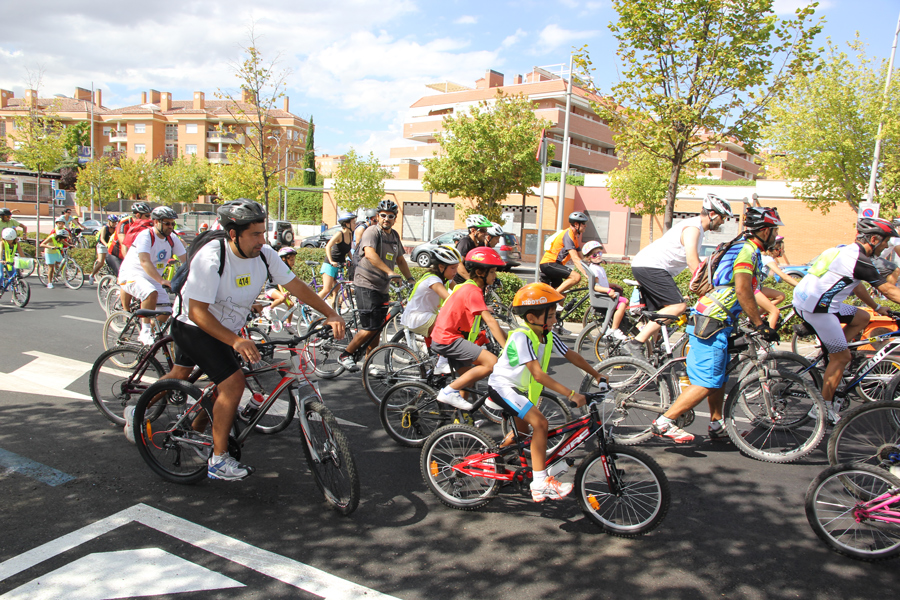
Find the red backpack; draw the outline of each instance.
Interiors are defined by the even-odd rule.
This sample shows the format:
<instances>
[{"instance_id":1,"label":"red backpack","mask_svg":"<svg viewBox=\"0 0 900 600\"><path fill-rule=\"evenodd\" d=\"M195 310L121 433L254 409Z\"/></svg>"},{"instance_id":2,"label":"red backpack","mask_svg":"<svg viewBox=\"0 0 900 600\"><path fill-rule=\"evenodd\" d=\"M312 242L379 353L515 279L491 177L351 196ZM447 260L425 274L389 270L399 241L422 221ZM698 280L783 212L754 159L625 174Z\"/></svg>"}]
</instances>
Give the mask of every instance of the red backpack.
<instances>
[{"instance_id":1,"label":"red backpack","mask_svg":"<svg viewBox=\"0 0 900 600\"><path fill-rule=\"evenodd\" d=\"M143 231L150 229L151 241L151 245L155 243L155 236L152 230L153 226L153 220L148 219L133 222L124 237L124 244L129 250L138 235ZM172 248L174 248L174 243L170 236L166 238Z\"/></svg>"}]
</instances>

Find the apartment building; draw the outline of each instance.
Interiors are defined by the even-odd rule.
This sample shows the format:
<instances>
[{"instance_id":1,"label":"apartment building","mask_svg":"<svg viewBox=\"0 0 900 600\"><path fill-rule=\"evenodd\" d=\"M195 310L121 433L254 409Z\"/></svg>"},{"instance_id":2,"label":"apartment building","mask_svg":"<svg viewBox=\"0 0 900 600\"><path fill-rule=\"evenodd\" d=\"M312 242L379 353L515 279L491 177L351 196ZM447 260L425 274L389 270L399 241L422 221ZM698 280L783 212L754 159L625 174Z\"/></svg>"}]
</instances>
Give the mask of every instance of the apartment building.
<instances>
[{"instance_id":1,"label":"apartment building","mask_svg":"<svg viewBox=\"0 0 900 600\"><path fill-rule=\"evenodd\" d=\"M552 170L560 170L563 155L562 148L566 111L566 81L558 75L537 66L525 76L516 75L510 85L505 85L504 74L491 70L487 71L485 77L478 80L473 88L450 82L432 84L427 87L440 93L422 97L411 106L403 130L404 138L418 143L412 146L393 148L390 152L391 161L414 160L418 161L435 156L439 151L436 136L442 129L442 122L445 117L466 112L479 102L492 100L499 90L508 95L522 94L536 104L535 114L551 123L547 135L555 147ZM619 165L613 137L614 133L593 111L590 103L601 98L573 84L569 124L569 168L574 174L607 173ZM706 176L721 180L756 179L760 168L738 143L726 143L702 157Z\"/></svg>"}]
</instances>

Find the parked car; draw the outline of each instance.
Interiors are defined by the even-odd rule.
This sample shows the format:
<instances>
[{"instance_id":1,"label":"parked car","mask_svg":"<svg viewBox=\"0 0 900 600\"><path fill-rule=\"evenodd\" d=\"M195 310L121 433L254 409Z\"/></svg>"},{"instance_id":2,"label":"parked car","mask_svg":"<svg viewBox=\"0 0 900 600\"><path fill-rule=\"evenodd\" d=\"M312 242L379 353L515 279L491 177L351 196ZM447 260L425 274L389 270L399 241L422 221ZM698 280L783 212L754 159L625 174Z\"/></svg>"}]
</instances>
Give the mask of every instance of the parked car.
<instances>
[{"instance_id":1,"label":"parked car","mask_svg":"<svg viewBox=\"0 0 900 600\"><path fill-rule=\"evenodd\" d=\"M336 225L320 233L303 239L300 243L301 247L312 248L324 248L329 240L338 232L342 229L340 225Z\"/></svg>"},{"instance_id":2,"label":"parked car","mask_svg":"<svg viewBox=\"0 0 900 600\"><path fill-rule=\"evenodd\" d=\"M459 229L443 234L429 241L416 246L410 254L410 259L421 267L426 268L431 265L433 258L431 253L434 247L441 245L455 245L453 239L460 235L464 236L468 234L468 229ZM519 248L517 235L510 233L504 233L494 248L507 264L506 269L519 266L521 259L521 253Z\"/></svg>"},{"instance_id":3,"label":"parked car","mask_svg":"<svg viewBox=\"0 0 900 600\"><path fill-rule=\"evenodd\" d=\"M87 220L82 223L82 233L85 235L96 235L103 226L101 222L96 220Z\"/></svg>"},{"instance_id":4,"label":"parked car","mask_svg":"<svg viewBox=\"0 0 900 600\"><path fill-rule=\"evenodd\" d=\"M270 245L275 248L279 248L282 246L293 246L295 237L291 223L287 221L269 220L267 230L267 240Z\"/></svg>"}]
</instances>

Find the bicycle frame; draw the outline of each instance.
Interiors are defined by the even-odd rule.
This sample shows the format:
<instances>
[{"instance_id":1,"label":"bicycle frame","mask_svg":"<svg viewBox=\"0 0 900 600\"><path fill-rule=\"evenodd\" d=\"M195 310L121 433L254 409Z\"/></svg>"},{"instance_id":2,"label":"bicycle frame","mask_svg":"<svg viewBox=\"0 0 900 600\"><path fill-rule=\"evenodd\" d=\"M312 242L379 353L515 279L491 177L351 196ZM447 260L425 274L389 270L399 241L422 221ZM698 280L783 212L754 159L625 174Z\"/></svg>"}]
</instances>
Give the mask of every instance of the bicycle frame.
<instances>
[{"instance_id":1,"label":"bicycle frame","mask_svg":"<svg viewBox=\"0 0 900 600\"><path fill-rule=\"evenodd\" d=\"M867 519L877 521L900 524L900 513L896 510L884 510L900 501L900 491L895 489L880 496L874 499L857 506L853 510L853 514L857 522Z\"/></svg>"}]
</instances>

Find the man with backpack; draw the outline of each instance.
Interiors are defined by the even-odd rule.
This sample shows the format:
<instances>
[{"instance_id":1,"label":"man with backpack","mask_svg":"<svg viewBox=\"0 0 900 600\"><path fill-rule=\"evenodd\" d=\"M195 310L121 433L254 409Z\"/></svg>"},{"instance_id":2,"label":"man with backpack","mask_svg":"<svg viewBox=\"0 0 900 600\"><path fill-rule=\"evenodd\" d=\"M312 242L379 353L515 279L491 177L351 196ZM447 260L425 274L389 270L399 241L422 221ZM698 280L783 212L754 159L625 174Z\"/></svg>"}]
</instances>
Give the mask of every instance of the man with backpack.
<instances>
[{"instance_id":1,"label":"man with backpack","mask_svg":"<svg viewBox=\"0 0 900 600\"><path fill-rule=\"evenodd\" d=\"M377 210L373 209L366 209L364 213L364 218L359 221L353 231L351 250L351 254L355 253L363 234L368 227L376 224L377 220Z\"/></svg>"},{"instance_id":2,"label":"man with backpack","mask_svg":"<svg viewBox=\"0 0 900 600\"><path fill-rule=\"evenodd\" d=\"M548 284L560 293L581 282L581 274L584 274L583 257L581 253L582 243L582 237L585 230L588 218L584 213L576 211L569 215L569 227L554 235L549 249L544 254L540 262L541 282ZM574 265L577 270L573 270L567 263Z\"/></svg>"},{"instance_id":3,"label":"man with backpack","mask_svg":"<svg viewBox=\"0 0 900 600\"><path fill-rule=\"evenodd\" d=\"M714 194L707 194L703 202L700 216L682 220L674 225L660 238L644 248L632 260L632 274L641 286L641 293L646 310L672 315L681 315L686 309L686 303L673 278L687 268L693 273L700 265L699 253L706 231L717 231L726 219L732 217L733 213L729 202ZM644 359L643 351L645 344L661 328L656 322L650 322L644 326L635 338L624 345L624 351L634 357Z\"/></svg>"},{"instance_id":4,"label":"man with backpack","mask_svg":"<svg viewBox=\"0 0 900 600\"><path fill-rule=\"evenodd\" d=\"M245 379L237 355L248 363L258 362L261 356L254 342L239 335L258 295L269 277L277 285L283 285L289 293L325 316L337 339L345 336L344 320L305 284L295 276L272 248L266 244L266 214L258 202L239 198L220 207L217 213L224 230L207 232L197 238L191 246L189 261L179 271L173 281L173 289L179 290L179 284L184 276L176 319L171 331L175 342L175 372L188 373L196 364L217 386L218 393L213 410L213 452L208 461L208 478L223 480L240 480L251 474L253 469L238 462L228 454L228 438L245 385Z\"/></svg>"},{"instance_id":5,"label":"man with backpack","mask_svg":"<svg viewBox=\"0 0 900 600\"><path fill-rule=\"evenodd\" d=\"M775 208L750 207L745 211L743 241L731 245L721 257L710 280L711 290L701 297L693 308L687 331L690 338L690 351L687 358L686 369L690 383L666 412L655 420L650 427L654 435L670 439L676 443L687 443L695 438L676 425L674 421L707 398L710 410L709 440L726 438L722 411L728 359L728 338L742 311L746 312L751 323L765 340L772 342L779 341L778 333L761 318L757 305L755 294L761 275L761 251L774 245L779 226L783 225Z\"/></svg>"}]
</instances>

